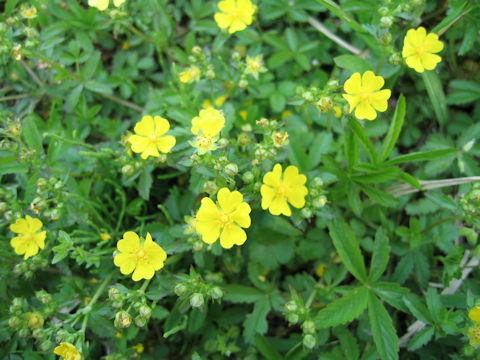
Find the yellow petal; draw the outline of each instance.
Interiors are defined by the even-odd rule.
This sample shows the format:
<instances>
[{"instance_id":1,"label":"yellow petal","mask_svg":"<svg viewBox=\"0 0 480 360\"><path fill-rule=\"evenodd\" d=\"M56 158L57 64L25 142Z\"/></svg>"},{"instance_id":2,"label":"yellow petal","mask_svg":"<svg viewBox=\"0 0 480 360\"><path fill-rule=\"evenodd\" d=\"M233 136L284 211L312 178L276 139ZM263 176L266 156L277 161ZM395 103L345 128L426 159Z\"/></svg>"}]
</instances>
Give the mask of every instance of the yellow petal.
<instances>
[{"instance_id":1,"label":"yellow petal","mask_svg":"<svg viewBox=\"0 0 480 360\"><path fill-rule=\"evenodd\" d=\"M34 241L37 246L41 249L43 249L45 245L45 243L44 241L46 237L46 231L43 231L39 233L34 235L33 238Z\"/></svg>"},{"instance_id":2,"label":"yellow petal","mask_svg":"<svg viewBox=\"0 0 480 360\"><path fill-rule=\"evenodd\" d=\"M289 203L296 208L302 208L305 204L305 197L308 193L307 187L303 186L297 186L299 187L294 187L290 189L289 193L287 198Z\"/></svg>"},{"instance_id":3,"label":"yellow petal","mask_svg":"<svg viewBox=\"0 0 480 360\"><path fill-rule=\"evenodd\" d=\"M144 261L139 261L132 276L132 280L137 281L141 280L142 279L151 279L154 275L155 272L153 268L148 262Z\"/></svg>"},{"instance_id":4,"label":"yellow petal","mask_svg":"<svg viewBox=\"0 0 480 360\"><path fill-rule=\"evenodd\" d=\"M27 244L25 253L24 255L24 259L28 259L28 258L37 254L39 250L38 246L33 242L31 242Z\"/></svg>"},{"instance_id":5,"label":"yellow petal","mask_svg":"<svg viewBox=\"0 0 480 360\"><path fill-rule=\"evenodd\" d=\"M136 134L145 136L149 137L155 134L154 131L154 122L152 117L147 115L147 116L142 117L141 121L136 123L134 130Z\"/></svg>"},{"instance_id":6,"label":"yellow petal","mask_svg":"<svg viewBox=\"0 0 480 360\"><path fill-rule=\"evenodd\" d=\"M26 215L26 220L28 225L29 231L30 232L34 233L41 229L43 224L42 223L39 219L30 217L29 215Z\"/></svg>"},{"instance_id":7,"label":"yellow petal","mask_svg":"<svg viewBox=\"0 0 480 360\"><path fill-rule=\"evenodd\" d=\"M260 189L261 194L262 198L262 202L261 205L264 210L269 208L276 194L274 189L266 185L262 185Z\"/></svg>"},{"instance_id":8,"label":"yellow petal","mask_svg":"<svg viewBox=\"0 0 480 360\"><path fill-rule=\"evenodd\" d=\"M89 0L88 5L89 3L89 6L95 7L101 11L103 11L108 8L109 0Z\"/></svg>"},{"instance_id":9,"label":"yellow petal","mask_svg":"<svg viewBox=\"0 0 480 360\"><path fill-rule=\"evenodd\" d=\"M224 212L229 214L237 208L243 200L243 197L241 193L237 191L230 192L229 188L224 187L219 190L217 194L218 203L222 210Z\"/></svg>"},{"instance_id":10,"label":"yellow petal","mask_svg":"<svg viewBox=\"0 0 480 360\"><path fill-rule=\"evenodd\" d=\"M362 79L362 90L366 93L371 93L376 91L382 88L385 82L382 76L377 76L371 71L367 71L363 74Z\"/></svg>"},{"instance_id":11,"label":"yellow petal","mask_svg":"<svg viewBox=\"0 0 480 360\"><path fill-rule=\"evenodd\" d=\"M367 102L364 102L360 103L355 112L355 115L358 119L363 120L361 119L374 120L377 116L377 114L372 106Z\"/></svg>"},{"instance_id":12,"label":"yellow petal","mask_svg":"<svg viewBox=\"0 0 480 360\"><path fill-rule=\"evenodd\" d=\"M356 106L358 106L359 103L361 98L359 95L352 95L342 94L342 96L346 99L349 104L349 113L351 113Z\"/></svg>"},{"instance_id":13,"label":"yellow petal","mask_svg":"<svg viewBox=\"0 0 480 360\"><path fill-rule=\"evenodd\" d=\"M18 236L13 238L10 241L10 245L14 248L14 252L18 255L21 255L25 253L27 247L27 243L24 241L23 237Z\"/></svg>"},{"instance_id":14,"label":"yellow petal","mask_svg":"<svg viewBox=\"0 0 480 360\"><path fill-rule=\"evenodd\" d=\"M218 220L213 220L211 221L197 221L196 230L202 237L202 241L203 241L208 244L212 244L213 243L218 239L220 232L220 224Z\"/></svg>"},{"instance_id":15,"label":"yellow petal","mask_svg":"<svg viewBox=\"0 0 480 360\"><path fill-rule=\"evenodd\" d=\"M406 59L406 64L411 68L420 73L423 73L424 71L424 67L421 60L417 55L414 55L407 58Z\"/></svg>"},{"instance_id":16,"label":"yellow petal","mask_svg":"<svg viewBox=\"0 0 480 360\"><path fill-rule=\"evenodd\" d=\"M251 1L249 0L237 0L237 3L238 15L242 21L249 25L252 23L252 17L255 11L255 10Z\"/></svg>"},{"instance_id":17,"label":"yellow petal","mask_svg":"<svg viewBox=\"0 0 480 360\"><path fill-rule=\"evenodd\" d=\"M176 142L176 138L174 136L168 135L161 138L157 141L157 146L159 150L163 153L167 153L171 151L171 149L175 146Z\"/></svg>"},{"instance_id":18,"label":"yellow petal","mask_svg":"<svg viewBox=\"0 0 480 360\"><path fill-rule=\"evenodd\" d=\"M291 165L286 168L286 169L283 176L283 184L287 186L294 187L301 186L305 184L306 182L306 176L298 173L298 168L292 165Z\"/></svg>"},{"instance_id":19,"label":"yellow petal","mask_svg":"<svg viewBox=\"0 0 480 360\"><path fill-rule=\"evenodd\" d=\"M120 7L125 1L126 0L113 0L113 2L116 7Z\"/></svg>"},{"instance_id":20,"label":"yellow petal","mask_svg":"<svg viewBox=\"0 0 480 360\"><path fill-rule=\"evenodd\" d=\"M236 1L234 0L223 0L225 1L220 1L218 4L218 8L223 12L228 13L235 12L237 8L236 5Z\"/></svg>"},{"instance_id":21,"label":"yellow petal","mask_svg":"<svg viewBox=\"0 0 480 360\"><path fill-rule=\"evenodd\" d=\"M435 54L431 54L425 53L421 58L422 63L424 68L427 70L431 70L435 69L436 65L441 61L441 57Z\"/></svg>"},{"instance_id":22,"label":"yellow petal","mask_svg":"<svg viewBox=\"0 0 480 360\"><path fill-rule=\"evenodd\" d=\"M143 136L135 135L130 135L127 141L131 144L131 148L135 153L139 153L143 152L150 142L148 138Z\"/></svg>"},{"instance_id":23,"label":"yellow petal","mask_svg":"<svg viewBox=\"0 0 480 360\"><path fill-rule=\"evenodd\" d=\"M249 228L251 224L251 220L250 215L251 209L248 203L242 202L243 203L239 204L232 216L233 221L243 228Z\"/></svg>"},{"instance_id":24,"label":"yellow petal","mask_svg":"<svg viewBox=\"0 0 480 360\"><path fill-rule=\"evenodd\" d=\"M354 94L352 95L360 94L361 90L362 90L361 85L361 77L360 73L356 72L356 73L352 74L350 78L345 82L344 87L344 91L348 94Z\"/></svg>"},{"instance_id":25,"label":"yellow petal","mask_svg":"<svg viewBox=\"0 0 480 360\"><path fill-rule=\"evenodd\" d=\"M220 217L218 209L216 204L209 198L206 197L201 200L201 205L199 210L196 215L197 221L211 221L213 220L218 221L219 217Z\"/></svg>"},{"instance_id":26,"label":"yellow petal","mask_svg":"<svg viewBox=\"0 0 480 360\"><path fill-rule=\"evenodd\" d=\"M280 181L282 173L282 166L279 164L275 164L275 165L272 171L265 174L263 178L263 182L264 184L272 186L274 188L278 187L280 185Z\"/></svg>"},{"instance_id":27,"label":"yellow petal","mask_svg":"<svg viewBox=\"0 0 480 360\"><path fill-rule=\"evenodd\" d=\"M217 24L221 29L225 29L229 27L233 20L232 16L228 14L220 13L216 13L214 16L214 18Z\"/></svg>"},{"instance_id":28,"label":"yellow petal","mask_svg":"<svg viewBox=\"0 0 480 360\"><path fill-rule=\"evenodd\" d=\"M433 33L431 33L426 36L424 45L427 52L434 53L440 52L443 48L444 46L443 42L439 41L438 39L438 35Z\"/></svg>"},{"instance_id":29,"label":"yellow petal","mask_svg":"<svg viewBox=\"0 0 480 360\"><path fill-rule=\"evenodd\" d=\"M155 116L154 119L155 128L154 135L157 137L159 137L165 134L169 130L170 126L169 121L159 116Z\"/></svg>"},{"instance_id":30,"label":"yellow petal","mask_svg":"<svg viewBox=\"0 0 480 360\"><path fill-rule=\"evenodd\" d=\"M387 89L385 89L370 95L369 100L370 104L376 109L374 110L380 111L382 112L387 110L388 106L388 99L390 98L391 94L391 90Z\"/></svg>"},{"instance_id":31,"label":"yellow petal","mask_svg":"<svg viewBox=\"0 0 480 360\"><path fill-rule=\"evenodd\" d=\"M480 322L480 306L475 306L469 311L468 315L471 320L475 322Z\"/></svg>"},{"instance_id":32,"label":"yellow petal","mask_svg":"<svg viewBox=\"0 0 480 360\"><path fill-rule=\"evenodd\" d=\"M158 151L157 145L153 142L150 142L146 148L144 150L141 155L142 159L145 159L149 157L147 156L159 157L160 155Z\"/></svg>"},{"instance_id":33,"label":"yellow petal","mask_svg":"<svg viewBox=\"0 0 480 360\"><path fill-rule=\"evenodd\" d=\"M404 45L402 51L402 57L404 57L405 58L413 55L416 54L416 49L410 45L406 40L404 43Z\"/></svg>"},{"instance_id":34,"label":"yellow petal","mask_svg":"<svg viewBox=\"0 0 480 360\"><path fill-rule=\"evenodd\" d=\"M231 34L235 32L244 30L247 26L244 22L237 18L233 20L229 28L228 32Z\"/></svg>"},{"instance_id":35,"label":"yellow petal","mask_svg":"<svg viewBox=\"0 0 480 360\"><path fill-rule=\"evenodd\" d=\"M269 209L270 213L273 215L278 215L283 214L287 216L291 216L291 210L287 203L286 199L278 197L275 197L271 203Z\"/></svg>"},{"instance_id":36,"label":"yellow petal","mask_svg":"<svg viewBox=\"0 0 480 360\"><path fill-rule=\"evenodd\" d=\"M135 232L129 231L130 232L125 232L123 236L123 239L119 240L117 244L117 248L120 252L125 253L136 253L136 251L140 249L140 241L139 237Z\"/></svg>"},{"instance_id":37,"label":"yellow petal","mask_svg":"<svg viewBox=\"0 0 480 360\"><path fill-rule=\"evenodd\" d=\"M125 275L127 275L131 273L135 268L137 262L137 258L135 254L127 253L120 253L122 254L117 254L114 259L114 264L119 267L120 267L120 272Z\"/></svg>"},{"instance_id":38,"label":"yellow petal","mask_svg":"<svg viewBox=\"0 0 480 360\"><path fill-rule=\"evenodd\" d=\"M17 219L15 223L10 225L10 229L12 232L19 233L24 233L29 231L28 223L26 219L20 218L21 219Z\"/></svg>"},{"instance_id":39,"label":"yellow petal","mask_svg":"<svg viewBox=\"0 0 480 360\"><path fill-rule=\"evenodd\" d=\"M245 242L247 237L245 231L236 225L231 224L224 227L220 237L220 245L224 248L228 249L235 245L241 245Z\"/></svg>"},{"instance_id":40,"label":"yellow petal","mask_svg":"<svg viewBox=\"0 0 480 360\"><path fill-rule=\"evenodd\" d=\"M200 129L200 118L199 116L192 118L192 124L191 131L194 135L198 134L198 133Z\"/></svg>"}]
</instances>

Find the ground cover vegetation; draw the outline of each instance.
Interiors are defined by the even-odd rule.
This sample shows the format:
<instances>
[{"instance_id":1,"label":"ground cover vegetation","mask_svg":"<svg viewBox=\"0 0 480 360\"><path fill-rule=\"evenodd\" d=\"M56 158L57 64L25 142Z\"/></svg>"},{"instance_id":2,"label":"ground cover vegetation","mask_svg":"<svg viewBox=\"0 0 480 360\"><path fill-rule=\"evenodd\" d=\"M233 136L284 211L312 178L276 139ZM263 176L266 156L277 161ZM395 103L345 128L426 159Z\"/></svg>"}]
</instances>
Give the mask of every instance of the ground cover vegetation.
<instances>
[{"instance_id":1,"label":"ground cover vegetation","mask_svg":"<svg viewBox=\"0 0 480 360\"><path fill-rule=\"evenodd\" d=\"M14 360L59 359L271 359L478 359L480 342L480 300L478 232L480 228L480 68L480 4L472 0L230 0L212 1L190 0L7 0L0 3L0 358Z\"/></svg>"}]
</instances>

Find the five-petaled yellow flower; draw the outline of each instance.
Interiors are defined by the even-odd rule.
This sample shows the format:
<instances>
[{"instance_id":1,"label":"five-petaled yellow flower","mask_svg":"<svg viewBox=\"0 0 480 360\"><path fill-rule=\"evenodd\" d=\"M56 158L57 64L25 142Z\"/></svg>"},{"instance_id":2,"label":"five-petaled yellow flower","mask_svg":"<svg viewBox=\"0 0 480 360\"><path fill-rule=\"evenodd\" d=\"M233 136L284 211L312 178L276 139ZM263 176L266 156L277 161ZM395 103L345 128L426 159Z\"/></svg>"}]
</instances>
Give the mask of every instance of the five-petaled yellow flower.
<instances>
[{"instance_id":1,"label":"five-petaled yellow flower","mask_svg":"<svg viewBox=\"0 0 480 360\"><path fill-rule=\"evenodd\" d=\"M388 100L391 95L391 90L387 89L380 90L383 86L385 82L382 76L377 76L371 71L367 71L361 75L357 71L344 83L344 89L347 94L342 94L349 104L350 106L349 112L351 113L356 107L355 116L360 119L374 120L377 116L376 111L383 112L387 110L388 104Z\"/></svg>"},{"instance_id":2,"label":"five-petaled yellow flower","mask_svg":"<svg viewBox=\"0 0 480 360\"><path fill-rule=\"evenodd\" d=\"M89 0L88 2L89 6L94 7L101 11L103 11L107 9L109 4L109 0ZM126 0L113 0L113 2L116 7L120 7L125 1Z\"/></svg>"},{"instance_id":3,"label":"five-petaled yellow flower","mask_svg":"<svg viewBox=\"0 0 480 360\"><path fill-rule=\"evenodd\" d=\"M213 202L210 198L204 198L202 199L200 208L196 216L197 223L196 230L202 237L203 241L208 244L213 244L220 236L220 245L224 248L228 249L235 245L241 245L245 242L247 237L245 232L242 228L249 228L251 223L250 215L251 209L248 203L243 202L243 195L237 191L231 191L225 187L218 191L217 196L217 204Z\"/></svg>"},{"instance_id":4,"label":"five-petaled yellow flower","mask_svg":"<svg viewBox=\"0 0 480 360\"><path fill-rule=\"evenodd\" d=\"M244 30L247 26L251 24L253 19L253 15L255 12L255 8L250 0L223 0L218 3L218 7L221 12L215 13L214 18L218 26L222 29L227 29L230 34L235 32Z\"/></svg>"},{"instance_id":5,"label":"five-petaled yellow flower","mask_svg":"<svg viewBox=\"0 0 480 360\"><path fill-rule=\"evenodd\" d=\"M197 135L194 141L190 142L191 145L197 148L199 154L204 154L209 151L217 149L215 141L217 136L224 127L226 122L224 117L221 112L211 107L200 111L199 116L193 118L191 130L193 134Z\"/></svg>"},{"instance_id":6,"label":"five-petaled yellow flower","mask_svg":"<svg viewBox=\"0 0 480 360\"><path fill-rule=\"evenodd\" d=\"M291 210L288 204L289 203L296 208L302 208L305 204L305 197L308 193L308 189L304 186L306 182L306 176L298 173L298 168L292 165L288 166L282 176L282 166L279 164L275 164L273 171L266 173L263 179L263 184L260 189L262 197L262 209L268 209L272 215L278 215L283 214L287 216L291 216Z\"/></svg>"},{"instance_id":7,"label":"five-petaled yellow flower","mask_svg":"<svg viewBox=\"0 0 480 360\"><path fill-rule=\"evenodd\" d=\"M256 79L258 79L260 73L266 72L267 70L264 65L263 59L263 55L259 55L255 57L246 56L246 74L250 74Z\"/></svg>"},{"instance_id":8,"label":"five-petaled yellow flower","mask_svg":"<svg viewBox=\"0 0 480 360\"><path fill-rule=\"evenodd\" d=\"M82 356L74 345L68 342L61 342L59 346L57 346L54 350L54 354L58 355L64 360L81 360Z\"/></svg>"},{"instance_id":9,"label":"five-petaled yellow flower","mask_svg":"<svg viewBox=\"0 0 480 360\"><path fill-rule=\"evenodd\" d=\"M15 223L10 225L10 230L18 235L11 240L10 243L17 255L24 255L24 259L26 259L37 254L39 249L43 249L45 245L46 231L37 232L42 228L43 224L39 219L30 217L27 214L25 218L17 219Z\"/></svg>"},{"instance_id":10,"label":"five-petaled yellow flower","mask_svg":"<svg viewBox=\"0 0 480 360\"><path fill-rule=\"evenodd\" d=\"M441 57L435 54L439 52L443 49L444 45L438 38L438 34L430 33L427 35L425 27L420 27L417 29L409 29L404 39L404 45L402 51L402 55L405 59L408 66L421 74L426 70L431 70L435 69L436 65L441 61Z\"/></svg>"},{"instance_id":11,"label":"five-petaled yellow flower","mask_svg":"<svg viewBox=\"0 0 480 360\"><path fill-rule=\"evenodd\" d=\"M199 81L200 79L200 69L196 66L192 65L192 66L188 68L179 74L180 81L183 83L187 83L193 80L195 81Z\"/></svg>"},{"instance_id":12,"label":"five-petaled yellow flower","mask_svg":"<svg viewBox=\"0 0 480 360\"><path fill-rule=\"evenodd\" d=\"M136 135L132 135L127 139L131 145L131 150L137 153L141 153L141 158L147 160L148 156L159 157L159 150L163 153L167 153L171 151L176 142L175 137L170 135L161 136L167 133L170 127L169 121L159 116L151 117L153 116L144 116L140 122L137 122L134 128Z\"/></svg>"},{"instance_id":13,"label":"five-petaled yellow flower","mask_svg":"<svg viewBox=\"0 0 480 360\"><path fill-rule=\"evenodd\" d=\"M114 261L115 265L119 267L122 274L127 275L133 272L132 278L134 281L138 281L142 279L151 279L156 271L163 268L167 255L163 248L153 241L150 233L148 233L142 245L141 240L135 232L130 231L123 234L123 239L118 241L117 248L120 253L115 256Z\"/></svg>"},{"instance_id":14,"label":"five-petaled yellow flower","mask_svg":"<svg viewBox=\"0 0 480 360\"><path fill-rule=\"evenodd\" d=\"M469 311L468 315L471 320L478 323L480 322L480 306L475 306Z\"/></svg>"}]
</instances>

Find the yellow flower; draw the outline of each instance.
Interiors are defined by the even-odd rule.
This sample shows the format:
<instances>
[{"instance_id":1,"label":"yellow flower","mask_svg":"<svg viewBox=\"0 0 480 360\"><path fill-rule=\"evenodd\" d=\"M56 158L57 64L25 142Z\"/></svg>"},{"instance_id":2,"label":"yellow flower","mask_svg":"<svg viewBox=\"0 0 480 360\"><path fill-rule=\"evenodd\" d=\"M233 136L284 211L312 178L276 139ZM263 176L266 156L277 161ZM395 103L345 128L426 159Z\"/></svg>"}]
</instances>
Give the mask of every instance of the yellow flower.
<instances>
[{"instance_id":1,"label":"yellow flower","mask_svg":"<svg viewBox=\"0 0 480 360\"><path fill-rule=\"evenodd\" d=\"M392 92L388 89L380 90L383 86L385 82L381 76L377 76L371 71L366 71L362 76L358 72L353 74L344 84L344 89L347 94L342 94L349 104L350 105L349 114L356 108L355 115L358 119L374 120L377 116L376 111L385 112L388 106L388 100Z\"/></svg>"},{"instance_id":2,"label":"yellow flower","mask_svg":"<svg viewBox=\"0 0 480 360\"><path fill-rule=\"evenodd\" d=\"M433 33L427 35L425 27L420 27L417 29L409 29L404 39L404 45L402 51L402 55L405 59L408 66L421 74L426 70L431 70L435 69L436 65L441 61L441 57L435 54L441 51L444 46L442 42L438 40L438 35Z\"/></svg>"},{"instance_id":3,"label":"yellow flower","mask_svg":"<svg viewBox=\"0 0 480 360\"><path fill-rule=\"evenodd\" d=\"M194 140L189 142L192 146L196 148L199 155L202 155L208 152L218 149L218 147L216 143L214 138L209 137L201 135L198 135Z\"/></svg>"},{"instance_id":4,"label":"yellow flower","mask_svg":"<svg viewBox=\"0 0 480 360\"><path fill-rule=\"evenodd\" d=\"M289 136L287 132L285 131L280 131L276 132L273 132L272 135L272 139L275 147L281 147L287 144L288 144L288 138Z\"/></svg>"},{"instance_id":5,"label":"yellow flower","mask_svg":"<svg viewBox=\"0 0 480 360\"><path fill-rule=\"evenodd\" d=\"M475 322L480 322L480 306L475 306L469 311L468 315L471 320Z\"/></svg>"},{"instance_id":6,"label":"yellow flower","mask_svg":"<svg viewBox=\"0 0 480 360\"><path fill-rule=\"evenodd\" d=\"M335 105L333 108L334 112L334 115L336 118L340 118L342 115L342 110L339 106Z\"/></svg>"},{"instance_id":7,"label":"yellow flower","mask_svg":"<svg viewBox=\"0 0 480 360\"><path fill-rule=\"evenodd\" d=\"M262 209L269 209L269 212L273 215L278 215L283 214L287 216L291 216L291 210L287 203L289 203L296 208L302 208L305 204L305 197L308 193L307 189L304 185L306 182L306 176L298 173L298 169L292 165L288 166L282 176L282 166L279 164L275 164L273 171L266 173L263 179L263 184L260 189L262 197Z\"/></svg>"},{"instance_id":8,"label":"yellow flower","mask_svg":"<svg viewBox=\"0 0 480 360\"><path fill-rule=\"evenodd\" d=\"M35 329L43 325L44 321L40 313L27 313L27 326L32 329Z\"/></svg>"},{"instance_id":9,"label":"yellow flower","mask_svg":"<svg viewBox=\"0 0 480 360\"><path fill-rule=\"evenodd\" d=\"M246 27L252 23L255 8L250 0L223 0L218 3L218 7L221 12L215 13L214 18L218 26L222 29L227 29L230 34L235 32L244 30Z\"/></svg>"},{"instance_id":10,"label":"yellow flower","mask_svg":"<svg viewBox=\"0 0 480 360\"><path fill-rule=\"evenodd\" d=\"M476 348L480 346L480 323L475 323L475 324L468 328L468 332L467 333L470 341L470 345L471 345Z\"/></svg>"},{"instance_id":11,"label":"yellow flower","mask_svg":"<svg viewBox=\"0 0 480 360\"><path fill-rule=\"evenodd\" d=\"M200 80L200 69L196 66L193 65L187 69L179 74L180 81L183 83L187 83L193 80L198 81Z\"/></svg>"},{"instance_id":12,"label":"yellow flower","mask_svg":"<svg viewBox=\"0 0 480 360\"><path fill-rule=\"evenodd\" d=\"M192 123L191 132L196 135L201 131L201 134L208 137L213 138L218 135L225 125L225 119L221 112L213 108L208 108L200 111L199 116L193 118Z\"/></svg>"},{"instance_id":13,"label":"yellow flower","mask_svg":"<svg viewBox=\"0 0 480 360\"><path fill-rule=\"evenodd\" d=\"M89 0L88 2L89 6L94 7L101 11L103 11L107 9L109 4L109 0ZM120 7L125 1L126 0L113 0L113 2L116 7Z\"/></svg>"},{"instance_id":14,"label":"yellow flower","mask_svg":"<svg viewBox=\"0 0 480 360\"><path fill-rule=\"evenodd\" d=\"M37 9L33 6L29 6L31 7L23 7L20 12L22 16L23 17L27 19L31 19L36 17L37 15Z\"/></svg>"},{"instance_id":15,"label":"yellow flower","mask_svg":"<svg viewBox=\"0 0 480 360\"><path fill-rule=\"evenodd\" d=\"M228 188L224 187L217 192L217 204L213 202L210 198L204 198L202 199L200 208L196 216L197 221L196 230L202 237L203 241L208 244L215 243L220 236L220 245L224 248L228 249L235 245L241 245L245 242L247 237L245 232L242 228L249 228L251 223L250 215L251 209L248 203L243 202L243 196L240 192L236 191L231 192Z\"/></svg>"},{"instance_id":16,"label":"yellow flower","mask_svg":"<svg viewBox=\"0 0 480 360\"><path fill-rule=\"evenodd\" d=\"M131 231L124 233L123 238L117 242L117 248L120 253L114 257L114 264L119 267L122 274L127 275L133 272L132 278L134 281L138 281L142 279L151 279L156 271L163 268L165 259L167 258L166 252L156 243L152 239L150 233L148 233L143 244L140 244L140 237L134 232Z\"/></svg>"},{"instance_id":17,"label":"yellow flower","mask_svg":"<svg viewBox=\"0 0 480 360\"><path fill-rule=\"evenodd\" d=\"M221 107L224 103L226 100L228 96L226 95L222 95L220 96L214 100L214 105L217 107ZM207 99L203 101L202 106L203 109L213 108L213 106L212 102L208 99Z\"/></svg>"},{"instance_id":18,"label":"yellow flower","mask_svg":"<svg viewBox=\"0 0 480 360\"><path fill-rule=\"evenodd\" d=\"M111 236L107 233L101 233L100 236L101 240L104 241L111 239Z\"/></svg>"},{"instance_id":19,"label":"yellow flower","mask_svg":"<svg viewBox=\"0 0 480 360\"><path fill-rule=\"evenodd\" d=\"M136 350L136 352L140 354L144 352L144 347L142 343L139 343L131 347Z\"/></svg>"},{"instance_id":20,"label":"yellow flower","mask_svg":"<svg viewBox=\"0 0 480 360\"><path fill-rule=\"evenodd\" d=\"M42 228L43 224L39 219L30 217L28 215L24 218L17 219L15 223L10 226L10 230L19 235L11 239L10 243L17 255L24 255L24 259L28 259L30 257L37 254L39 250L44 248L46 235L46 231L37 232Z\"/></svg>"},{"instance_id":21,"label":"yellow flower","mask_svg":"<svg viewBox=\"0 0 480 360\"><path fill-rule=\"evenodd\" d=\"M175 137L170 135L162 136L169 130L170 126L169 121L159 116L151 117L153 116L144 116L140 122L137 122L134 128L136 135L132 135L128 138L128 142L132 145L131 148L135 153L141 153L141 158L146 160L149 156L158 157L160 156L158 149L163 153L167 153L171 151L176 142Z\"/></svg>"},{"instance_id":22,"label":"yellow flower","mask_svg":"<svg viewBox=\"0 0 480 360\"><path fill-rule=\"evenodd\" d=\"M79 352L76 347L72 344L67 342L61 342L59 346L57 346L54 350L54 354L59 355L62 359L67 360L81 360L82 358Z\"/></svg>"},{"instance_id":23,"label":"yellow flower","mask_svg":"<svg viewBox=\"0 0 480 360\"><path fill-rule=\"evenodd\" d=\"M268 70L264 67L263 56L261 54L253 58L249 56L246 57L246 63L247 65L246 70L246 74L252 74L255 79L258 79L260 73L267 71Z\"/></svg>"},{"instance_id":24,"label":"yellow flower","mask_svg":"<svg viewBox=\"0 0 480 360\"><path fill-rule=\"evenodd\" d=\"M325 271L325 264L321 263L320 263L316 269L316 272L317 276L322 277Z\"/></svg>"}]
</instances>

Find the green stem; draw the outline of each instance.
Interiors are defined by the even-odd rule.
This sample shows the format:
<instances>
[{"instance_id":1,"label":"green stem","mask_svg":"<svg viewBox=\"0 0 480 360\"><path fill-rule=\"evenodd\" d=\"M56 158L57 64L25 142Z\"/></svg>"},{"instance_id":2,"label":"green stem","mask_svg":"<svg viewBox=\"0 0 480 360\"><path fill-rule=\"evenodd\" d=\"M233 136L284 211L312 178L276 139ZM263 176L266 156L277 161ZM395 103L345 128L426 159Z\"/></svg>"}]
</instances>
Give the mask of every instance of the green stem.
<instances>
[{"instance_id":1,"label":"green stem","mask_svg":"<svg viewBox=\"0 0 480 360\"><path fill-rule=\"evenodd\" d=\"M460 216L452 216L438 221L431 225L421 231L421 234L425 234L427 233L437 226L451 221L457 220L463 218Z\"/></svg>"},{"instance_id":2,"label":"green stem","mask_svg":"<svg viewBox=\"0 0 480 360\"><path fill-rule=\"evenodd\" d=\"M29 97L29 94L18 94L20 95L15 95L7 96L0 98L0 102L15 100L17 100Z\"/></svg>"},{"instance_id":3,"label":"green stem","mask_svg":"<svg viewBox=\"0 0 480 360\"><path fill-rule=\"evenodd\" d=\"M50 137L70 144L75 145L81 146L90 149L95 150L95 148L93 145L87 144L83 142L77 140L69 139L63 137L52 133L46 133L42 135L46 138L46 137Z\"/></svg>"}]
</instances>

